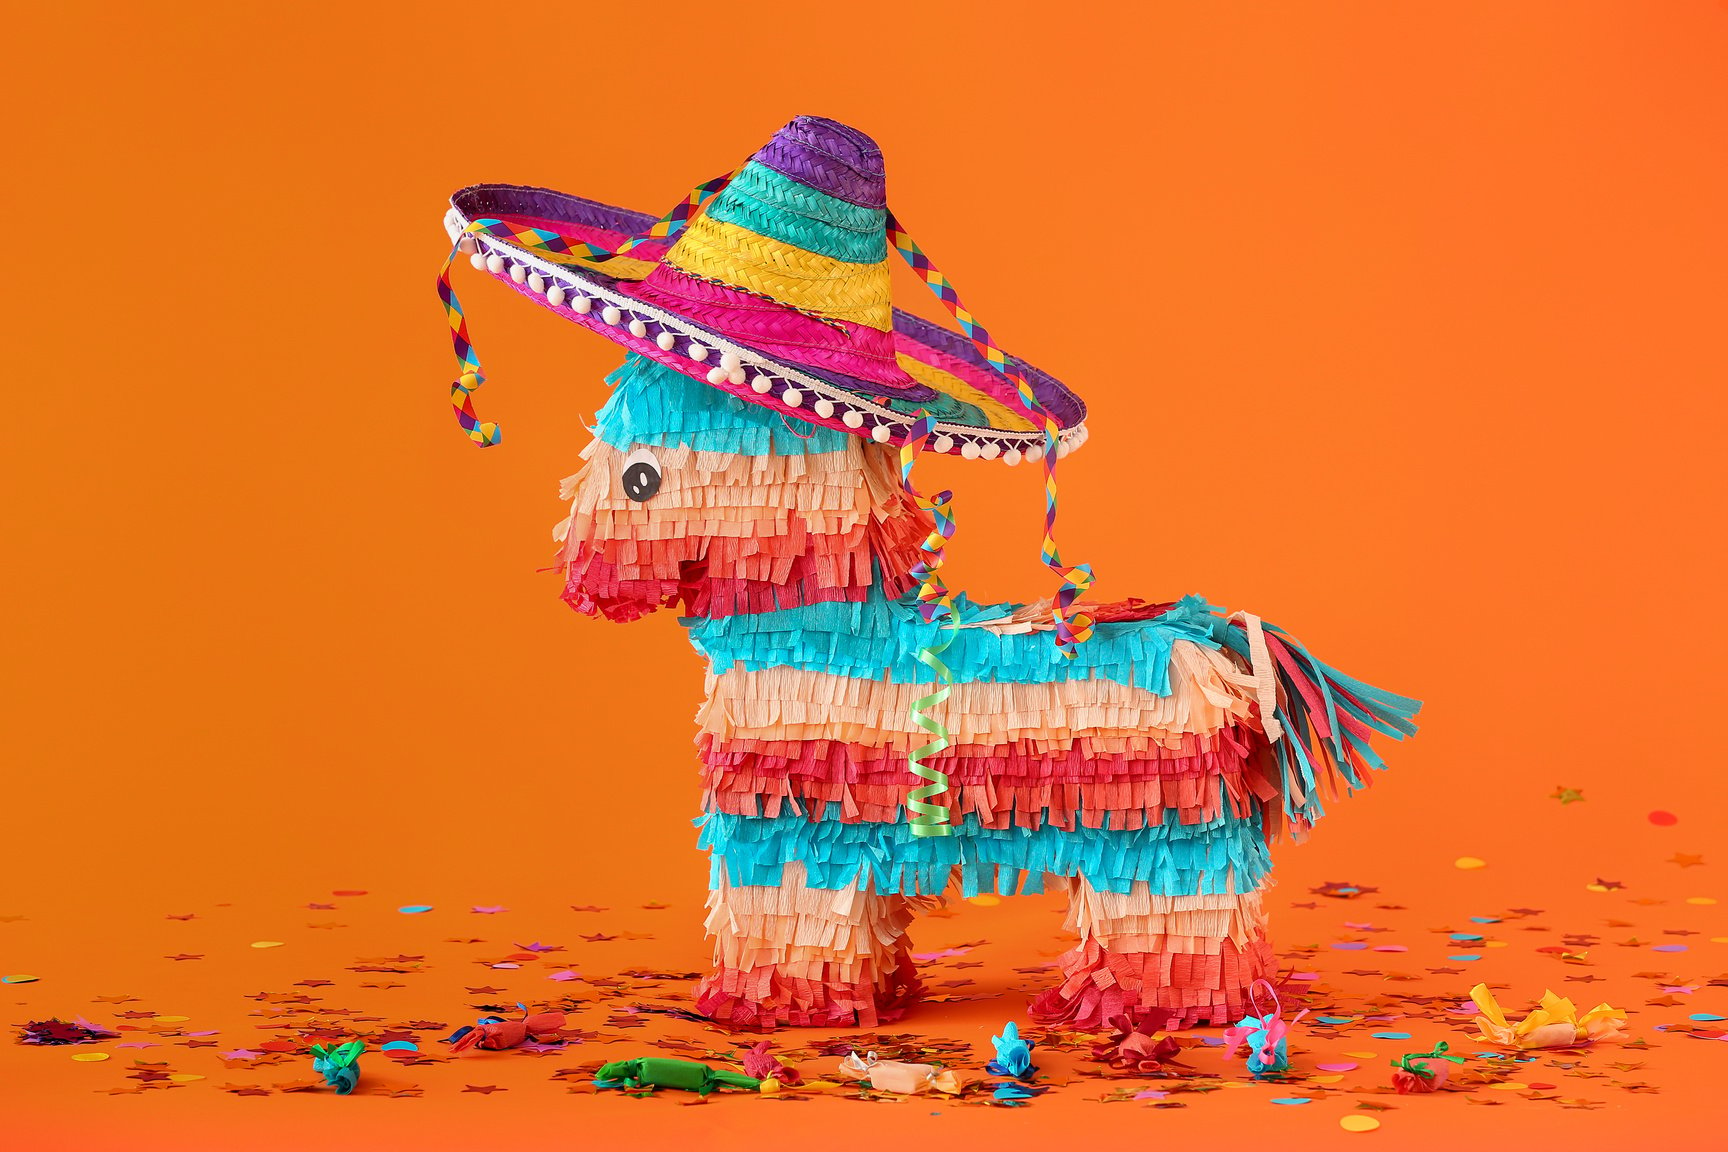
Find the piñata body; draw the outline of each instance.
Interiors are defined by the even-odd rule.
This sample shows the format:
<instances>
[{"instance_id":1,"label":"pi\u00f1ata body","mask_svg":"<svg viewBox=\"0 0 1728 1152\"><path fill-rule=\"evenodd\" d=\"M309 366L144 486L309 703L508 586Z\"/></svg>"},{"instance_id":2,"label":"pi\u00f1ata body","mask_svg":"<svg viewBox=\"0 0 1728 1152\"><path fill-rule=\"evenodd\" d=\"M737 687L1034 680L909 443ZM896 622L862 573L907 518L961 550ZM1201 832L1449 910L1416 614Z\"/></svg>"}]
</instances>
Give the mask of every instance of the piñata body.
<instances>
[{"instance_id":1,"label":"pi\u00f1ata body","mask_svg":"<svg viewBox=\"0 0 1728 1152\"><path fill-rule=\"evenodd\" d=\"M1168 1009L1175 1024L1229 1024L1246 1014L1248 986L1276 974L1263 901L1271 870L1270 845L1283 829L1301 835L1320 814L1321 790L1361 787L1380 762L1367 737L1410 733L1416 703L1360 684L1319 663L1287 635L1250 617L1228 617L1199 598L1089 606L1097 632L1069 659L1052 643L1048 604L979 606L961 598L943 656L953 687L931 716L947 730L946 748L925 760L946 777L950 835L915 835L906 811L911 752L931 739L913 720L913 703L939 686L919 651L941 641L910 591L930 522L901 487L892 449L827 429L803 427L635 354L617 374L582 472L564 483L573 514L559 529L568 603L621 621L675 605L708 667L706 701L697 716L703 787L699 840L710 856L709 930L715 941L715 970L697 989L697 1010L736 1027L877 1025L898 1018L920 994L906 931L918 912L949 895L1066 890L1078 943L1033 1008L1041 1022L1093 1028L1135 1006Z\"/></svg>"}]
</instances>

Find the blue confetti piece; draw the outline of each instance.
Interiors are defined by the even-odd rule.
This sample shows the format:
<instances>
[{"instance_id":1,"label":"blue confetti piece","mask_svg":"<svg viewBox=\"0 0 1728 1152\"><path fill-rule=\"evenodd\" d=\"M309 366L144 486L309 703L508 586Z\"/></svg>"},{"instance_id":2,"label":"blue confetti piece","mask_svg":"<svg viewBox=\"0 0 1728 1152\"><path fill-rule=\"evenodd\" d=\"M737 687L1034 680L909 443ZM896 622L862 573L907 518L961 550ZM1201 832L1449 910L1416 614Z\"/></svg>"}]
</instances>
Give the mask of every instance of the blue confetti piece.
<instances>
[{"instance_id":1,"label":"blue confetti piece","mask_svg":"<svg viewBox=\"0 0 1728 1152\"><path fill-rule=\"evenodd\" d=\"M1312 1102L1311 1098L1295 1097L1286 1097L1282 1098L1272 1098L1270 1102L1279 1105L1303 1105Z\"/></svg>"},{"instance_id":2,"label":"blue confetti piece","mask_svg":"<svg viewBox=\"0 0 1728 1152\"><path fill-rule=\"evenodd\" d=\"M427 905L407 905L399 908L398 911L403 914L416 914L428 912L433 910L433 906Z\"/></svg>"},{"instance_id":3,"label":"blue confetti piece","mask_svg":"<svg viewBox=\"0 0 1728 1152\"><path fill-rule=\"evenodd\" d=\"M1484 937L1480 935L1464 933L1454 933L1448 938L1455 943L1473 943L1482 941Z\"/></svg>"},{"instance_id":4,"label":"blue confetti piece","mask_svg":"<svg viewBox=\"0 0 1728 1152\"><path fill-rule=\"evenodd\" d=\"M394 1041L385 1043L381 1047L382 1051L402 1050L409 1051L419 1051L417 1044L409 1041Z\"/></svg>"},{"instance_id":5,"label":"blue confetti piece","mask_svg":"<svg viewBox=\"0 0 1728 1152\"><path fill-rule=\"evenodd\" d=\"M1469 918L1472 923L1485 924L1501 923L1501 918L1497 917L1483 917L1473 916Z\"/></svg>"},{"instance_id":6,"label":"blue confetti piece","mask_svg":"<svg viewBox=\"0 0 1728 1152\"><path fill-rule=\"evenodd\" d=\"M1470 961L1476 961L1481 959L1481 954L1456 954L1445 957L1449 960L1469 962Z\"/></svg>"},{"instance_id":7,"label":"blue confetti piece","mask_svg":"<svg viewBox=\"0 0 1728 1152\"><path fill-rule=\"evenodd\" d=\"M1371 1034L1372 1038L1388 1040L1408 1040L1412 1038L1410 1033L1404 1032L1378 1032Z\"/></svg>"},{"instance_id":8,"label":"blue confetti piece","mask_svg":"<svg viewBox=\"0 0 1728 1152\"><path fill-rule=\"evenodd\" d=\"M1353 1016L1321 1016L1316 1018L1317 1022L1328 1024L1341 1024L1353 1022L1357 1019Z\"/></svg>"},{"instance_id":9,"label":"blue confetti piece","mask_svg":"<svg viewBox=\"0 0 1728 1152\"><path fill-rule=\"evenodd\" d=\"M1715 1022L1722 1021L1728 1018L1721 1015L1710 1013L1696 1013L1689 1016L1688 1019L1695 1022Z\"/></svg>"}]
</instances>

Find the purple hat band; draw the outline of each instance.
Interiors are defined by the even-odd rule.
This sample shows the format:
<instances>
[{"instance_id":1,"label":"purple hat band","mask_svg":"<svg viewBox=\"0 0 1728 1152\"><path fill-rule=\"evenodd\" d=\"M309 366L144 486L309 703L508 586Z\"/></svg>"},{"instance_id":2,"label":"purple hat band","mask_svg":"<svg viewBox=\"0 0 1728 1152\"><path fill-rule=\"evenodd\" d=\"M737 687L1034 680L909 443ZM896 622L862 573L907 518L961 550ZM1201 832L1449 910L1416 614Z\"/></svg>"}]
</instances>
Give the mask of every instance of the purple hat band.
<instances>
[{"instance_id":1,"label":"purple hat band","mask_svg":"<svg viewBox=\"0 0 1728 1152\"><path fill-rule=\"evenodd\" d=\"M816 190L861 207L881 210L886 206L885 173L881 151L869 137L855 129L825 118L799 116L784 127L753 157L755 161Z\"/></svg>"}]
</instances>

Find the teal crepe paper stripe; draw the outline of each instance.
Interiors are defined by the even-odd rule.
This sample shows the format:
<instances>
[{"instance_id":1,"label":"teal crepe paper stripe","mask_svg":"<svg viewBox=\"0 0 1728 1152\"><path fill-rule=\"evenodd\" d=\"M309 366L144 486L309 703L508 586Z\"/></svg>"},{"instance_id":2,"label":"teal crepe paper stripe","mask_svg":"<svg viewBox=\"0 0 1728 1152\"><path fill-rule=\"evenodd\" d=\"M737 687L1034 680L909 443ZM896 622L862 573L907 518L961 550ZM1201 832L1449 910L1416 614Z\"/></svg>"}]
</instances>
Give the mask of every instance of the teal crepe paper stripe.
<instances>
[{"instance_id":1,"label":"teal crepe paper stripe","mask_svg":"<svg viewBox=\"0 0 1728 1152\"><path fill-rule=\"evenodd\" d=\"M905 823L840 823L838 805L830 804L817 821L795 815L767 818L710 813L698 819L700 846L711 852L711 885L780 886L785 863L801 862L806 886L830 891L868 882L877 893L941 893L957 868L963 894L1040 892L1044 874L1083 877L1098 890L1126 893L1143 880L1153 894L1223 894L1259 889L1270 873L1271 861L1258 819L1228 817L1205 824L1182 825L1174 812L1161 824L1133 830L1036 828L984 829L971 814L955 824L952 836L920 837Z\"/></svg>"},{"instance_id":2,"label":"teal crepe paper stripe","mask_svg":"<svg viewBox=\"0 0 1728 1152\"><path fill-rule=\"evenodd\" d=\"M903 684L936 684L938 676L917 657L921 648L932 641L939 624L922 621L914 594L890 602L875 591L864 602L815 604L754 615L685 620L691 641L717 674L740 668L751 671L783 667ZM1180 640L1217 649L1211 626L1213 608L1198 597L1188 597L1157 619L1103 624L1072 659L1064 659L1045 632L1003 634L987 628L960 628L940 656L957 683L984 682L1038 684L1066 680L1102 679L1163 696L1170 694L1169 661L1173 645ZM1005 618L1021 605L977 605L962 596L955 600L962 624Z\"/></svg>"},{"instance_id":3,"label":"teal crepe paper stripe","mask_svg":"<svg viewBox=\"0 0 1728 1152\"><path fill-rule=\"evenodd\" d=\"M605 379L614 392L597 414L595 436L613 448L626 452L638 446L661 447L689 446L692 450L750 455L795 455L843 451L857 439L848 433L785 418L766 407L748 403L640 354L633 353Z\"/></svg>"}]
</instances>

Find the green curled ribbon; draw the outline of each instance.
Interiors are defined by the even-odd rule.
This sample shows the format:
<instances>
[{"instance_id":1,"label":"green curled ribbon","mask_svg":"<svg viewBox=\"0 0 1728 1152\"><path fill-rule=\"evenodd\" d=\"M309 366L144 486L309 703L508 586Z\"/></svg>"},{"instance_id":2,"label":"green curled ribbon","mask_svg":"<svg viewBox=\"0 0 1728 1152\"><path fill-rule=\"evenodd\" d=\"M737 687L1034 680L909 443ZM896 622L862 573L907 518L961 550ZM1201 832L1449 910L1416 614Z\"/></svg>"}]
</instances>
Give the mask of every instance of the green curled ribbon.
<instances>
[{"instance_id":1,"label":"green curled ribbon","mask_svg":"<svg viewBox=\"0 0 1728 1152\"><path fill-rule=\"evenodd\" d=\"M1425 1053L1409 1053L1397 1059L1390 1061L1391 1066L1425 1079L1433 1079L1434 1071L1423 1064L1415 1062L1432 1059L1441 1059L1460 1064L1466 1063L1465 1058L1446 1055L1450 1045L1441 1040L1433 1050Z\"/></svg>"},{"instance_id":2,"label":"green curled ribbon","mask_svg":"<svg viewBox=\"0 0 1728 1152\"><path fill-rule=\"evenodd\" d=\"M934 738L908 752L911 774L925 782L908 790L906 805L908 822L914 837L949 836L953 830L948 806L940 802L950 789L947 775L928 761L951 746L950 732L933 712L949 699L954 676L939 656L952 642L960 621L953 597L939 575L947 544L956 529L951 512L952 493L947 490L927 499L911 483L912 466L934 430L935 419L921 410L899 452L903 487L919 509L932 513L935 528L921 545L924 556L910 573L919 583L920 613L927 624L945 616L945 621L934 639L918 647L917 658L935 674L938 689L914 701L909 711L913 723Z\"/></svg>"}]
</instances>

